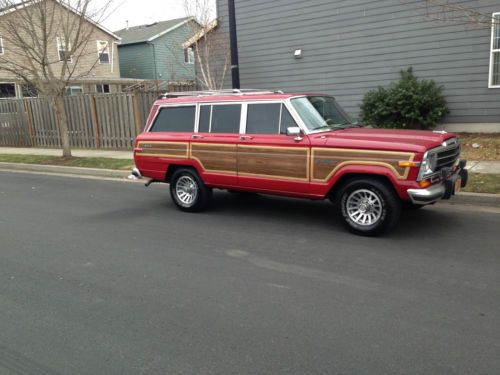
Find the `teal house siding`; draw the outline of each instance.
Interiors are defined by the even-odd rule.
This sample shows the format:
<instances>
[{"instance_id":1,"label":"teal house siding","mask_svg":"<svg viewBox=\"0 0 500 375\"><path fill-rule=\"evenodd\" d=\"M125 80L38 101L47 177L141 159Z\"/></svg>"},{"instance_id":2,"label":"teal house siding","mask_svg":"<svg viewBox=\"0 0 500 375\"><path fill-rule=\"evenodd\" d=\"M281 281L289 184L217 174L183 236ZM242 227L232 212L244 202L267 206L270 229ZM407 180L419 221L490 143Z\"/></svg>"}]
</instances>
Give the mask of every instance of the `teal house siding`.
<instances>
[{"instance_id":1,"label":"teal house siding","mask_svg":"<svg viewBox=\"0 0 500 375\"><path fill-rule=\"evenodd\" d=\"M156 69L157 79L171 81L180 81L195 80L195 69L194 64L185 63L184 58L184 50L181 45L192 36L192 28L186 24L161 37L151 42L154 47L154 52L156 64Z\"/></svg>"},{"instance_id":2,"label":"teal house siding","mask_svg":"<svg viewBox=\"0 0 500 375\"><path fill-rule=\"evenodd\" d=\"M144 25L122 30L115 32L123 39L118 48L120 59L120 70L123 78L131 78L149 80L160 80L168 82L195 81L195 66L184 61L184 51L182 44L192 36L193 32L192 20L185 18L174 20L160 22L150 25Z\"/></svg>"},{"instance_id":3,"label":"teal house siding","mask_svg":"<svg viewBox=\"0 0 500 375\"><path fill-rule=\"evenodd\" d=\"M119 46L118 51L120 58L120 70L122 78L147 79L155 79L153 51L152 46L147 43L140 43L131 45Z\"/></svg>"}]
</instances>

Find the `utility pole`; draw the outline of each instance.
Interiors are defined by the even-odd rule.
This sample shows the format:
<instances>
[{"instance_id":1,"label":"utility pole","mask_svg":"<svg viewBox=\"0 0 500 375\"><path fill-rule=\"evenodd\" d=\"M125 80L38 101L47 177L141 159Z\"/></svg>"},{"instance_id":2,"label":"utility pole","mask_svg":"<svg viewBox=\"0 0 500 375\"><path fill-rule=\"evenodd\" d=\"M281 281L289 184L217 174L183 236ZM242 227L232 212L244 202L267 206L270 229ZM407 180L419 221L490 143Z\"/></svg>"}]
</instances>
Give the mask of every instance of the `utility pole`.
<instances>
[{"instance_id":1,"label":"utility pole","mask_svg":"<svg viewBox=\"0 0 500 375\"><path fill-rule=\"evenodd\" d=\"M235 5L234 0L228 0L229 22L230 43L231 59L232 86L233 89L240 89L239 64L238 50L237 37L236 18Z\"/></svg>"}]
</instances>

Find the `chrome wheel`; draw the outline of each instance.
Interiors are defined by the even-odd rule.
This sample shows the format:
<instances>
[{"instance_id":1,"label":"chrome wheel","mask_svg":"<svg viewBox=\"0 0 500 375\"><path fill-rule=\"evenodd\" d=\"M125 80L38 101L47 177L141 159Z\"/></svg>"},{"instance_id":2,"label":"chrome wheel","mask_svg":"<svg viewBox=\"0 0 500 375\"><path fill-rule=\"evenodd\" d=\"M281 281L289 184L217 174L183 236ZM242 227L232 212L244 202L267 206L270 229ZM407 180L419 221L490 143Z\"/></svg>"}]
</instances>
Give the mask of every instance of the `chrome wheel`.
<instances>
[{"instance_id":1,"label":"chrome wheel","mask_svg":"<svg viewBox=\"0 0 500 375\"><path fill-rule=\"evenodd\" d=\"M378 195L372 191L367 189L360 189L352 192L348 197L346 203L346 210L349 217L353 222L359 225L366 226L372 225L378 222L382 216L383 210L382 202Z\"/></svg>"},{"instance_id":2,"label":"chrome wheel","mask_svg":"<svg viewBox=\"0 0 500 375\"><path fill-rule=\"evenodd\" d=\"M179 202L183 205L189 207L195 203L198 196L198 185L196 181L190 176L184 175L179 178L176 182L175 189L176 196Z\"/></svg>"}]
</instances>

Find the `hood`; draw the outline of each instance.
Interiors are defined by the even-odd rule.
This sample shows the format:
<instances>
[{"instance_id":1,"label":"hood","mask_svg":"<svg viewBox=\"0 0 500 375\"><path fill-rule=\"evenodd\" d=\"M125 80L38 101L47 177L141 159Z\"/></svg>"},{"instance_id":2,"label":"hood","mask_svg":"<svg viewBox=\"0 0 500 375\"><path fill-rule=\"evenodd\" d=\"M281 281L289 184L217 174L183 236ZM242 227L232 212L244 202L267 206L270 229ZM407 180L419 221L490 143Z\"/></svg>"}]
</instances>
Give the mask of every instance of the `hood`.
<instances>
[{"instance_id":1,"label":"hood","mask_svg":"<svg viewBox=\"0 0 500 375\"><path fill-rule=\"evenodd\" d=\"M337 130L319 133L312 135L313 138L317 138L326 139L325 144L331 147L371 149L391 151L395 151L418 152L422 153L428 150L440 146L446 139L457 137L454 133L414 130L382 129L366 128L348 128L350 129Z\"/></svg>"}]
</instances>

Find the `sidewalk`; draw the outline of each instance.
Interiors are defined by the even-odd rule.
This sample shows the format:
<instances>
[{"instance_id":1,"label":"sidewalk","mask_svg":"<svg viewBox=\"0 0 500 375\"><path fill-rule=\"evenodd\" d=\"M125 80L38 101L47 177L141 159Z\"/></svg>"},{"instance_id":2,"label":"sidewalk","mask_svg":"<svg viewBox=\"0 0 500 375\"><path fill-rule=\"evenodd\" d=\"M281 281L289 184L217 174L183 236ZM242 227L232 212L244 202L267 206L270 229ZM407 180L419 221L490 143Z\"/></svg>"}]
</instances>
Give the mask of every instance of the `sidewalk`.
<instances>
[{"instance_id":1,"label":"sidewalk","mask_svg":"<svg viewBox=\"0 0 500 375\"><path fill-rule=\"evenodd\" d=\"M92 150L72 149L72 155L75 157L98 157L118 159L133 159L133 152L131 151L98 150ZM28 148L0 147L0 154L36 155L62 156L62 149L35 148Z\"/></svg>"},{"instance_id":2,"label":"sidewalk","mask_svg":"<svg viewBox=\"0 0 500 375\"><path fill-rule=\"evenodd\" d=\"M133 151L94 150L89 150L75 149L71 151L74 157L99 157L119 159L133 159ZM0 154L12 154L35 155L41 155L62 156L62 149L30 148L22 148L0 147ZM479 173L500 174L500 161L468 161L467 168L471 173Z\"/></svg>"}]
</instances>

